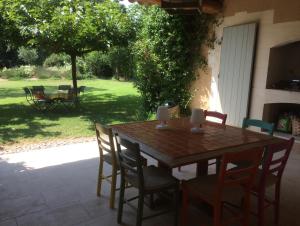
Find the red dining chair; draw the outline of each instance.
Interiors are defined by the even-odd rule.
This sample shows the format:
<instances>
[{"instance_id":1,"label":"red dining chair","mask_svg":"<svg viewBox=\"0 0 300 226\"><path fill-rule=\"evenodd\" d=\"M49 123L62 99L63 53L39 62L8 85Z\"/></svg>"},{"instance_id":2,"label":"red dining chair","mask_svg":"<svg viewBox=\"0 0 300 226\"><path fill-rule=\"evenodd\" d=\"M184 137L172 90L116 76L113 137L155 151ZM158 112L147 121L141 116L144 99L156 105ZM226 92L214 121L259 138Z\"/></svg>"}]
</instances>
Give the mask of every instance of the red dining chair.
<instances>
[{"instance_id":1,"label":"red dining chair","mask_svg":"<svg viewBox=\"0 0 300 226\"><path fill-rule=\"evenodd\" d=\"M210 117L216 118L221 120L221 124L224 125L226 124L227 114L223 114L219 112L213 111L211 111L205 110L204 113L205 118Z\"/></svg>"},{"instance_id":2,"label":"red dining chair","mask_svg":"<svg viewBox=\"0 0 300 226\"><path fill-rule=\"evenodd\" d=\"M279 215L280 193L281 179L294 142L294 137L278 144L273 144L268 146L266 153L266 155L263 160L262 169L258 170L258 175L254 186L252 189L252 194L256 196L258 202L257 213L255 214L258 218L258 226L264 226L264 209L270 206L274 206L275 212L274 216L275 224L278 225L279 221ZM266 189L275 186L275 196L273 200L266 199Z\"/></svg>"},{"instance_id":3,"label":"red dining chair","mask_svg":"<svg viewBox=\"0 0 300 226\"><path fill-rule=\"evenodd\" d=\"M221 120L220 124L224 125L225 127L227 116L227 114L223 114L219 112L213 111L204 110L204 114L205 118L210 117L216 118ZM215 160L215 161L208 164L208 165L212 165L216 164L217 169L217 171L220 165L220 163L218 159L209 159L211 160ZM181 171L181 167L178 167L178 170Z\"/></svg>"},{"instance_id":4,"label":"red dining chair","mask_svg":"<svg viewBox=\"0 0 300 226\"><path fill-rule=\"evenodd\" d=\"M250 207L250 190L253 185L258 168L263 152L263 148L257 148L248 150L236 152L226 153L223 155L219 174L215 175L209 175L182 182L182 192L183 196L181 214L181 226L185 226L188 225L188 219L187 214L190 200L204 202L211 206L213 210L213 226L219 226L232 225L233 222L240 222L244 226L248 226ZM243 197L243 208L234 208L230 201L232 196L241 195L238 197ZM242 168L230 169L229 164L240 161L247 161L248 164ZM222 219L223 212L224 208L229 209L232 214L231 218Z\"/></svg>"}]
</instances>

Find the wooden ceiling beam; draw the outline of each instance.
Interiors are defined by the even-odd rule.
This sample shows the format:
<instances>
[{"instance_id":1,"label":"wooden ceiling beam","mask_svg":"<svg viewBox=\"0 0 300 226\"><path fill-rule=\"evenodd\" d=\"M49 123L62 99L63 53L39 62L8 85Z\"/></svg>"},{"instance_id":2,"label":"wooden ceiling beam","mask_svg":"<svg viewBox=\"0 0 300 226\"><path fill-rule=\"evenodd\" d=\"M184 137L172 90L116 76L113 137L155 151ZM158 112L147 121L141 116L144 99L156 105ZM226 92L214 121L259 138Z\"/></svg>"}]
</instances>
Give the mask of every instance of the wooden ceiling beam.
<instances>
[{"instance_id":1,"label":"wooden ceiling beam","mask_svg":"<svg viewBox=\"0 0 300 226\"><path fill-rule=\"evenodd\" d=\"M222 5L223 0L202 0L202 2L200 6L198 2L199 1L194 1L190 0L185 2L176 1L172 2L164 0L165 1L159 0L128 0L131 2L138 2L139 4L150 5L151 5L155 4L160 6L168 11L168 9L178 9L179 11L188 10L199 10L205 13L212 14L216 14L221 12L222 11L223 3Z\"/></svg>"}]
</instances>

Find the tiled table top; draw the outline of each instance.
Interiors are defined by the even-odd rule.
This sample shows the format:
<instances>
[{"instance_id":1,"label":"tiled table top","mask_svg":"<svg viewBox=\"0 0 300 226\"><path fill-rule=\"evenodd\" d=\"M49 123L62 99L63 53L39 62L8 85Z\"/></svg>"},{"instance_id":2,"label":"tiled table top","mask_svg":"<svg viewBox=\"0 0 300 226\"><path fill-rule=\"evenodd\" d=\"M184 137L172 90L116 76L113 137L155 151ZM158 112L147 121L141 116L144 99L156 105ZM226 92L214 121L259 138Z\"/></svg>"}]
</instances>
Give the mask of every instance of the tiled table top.
<instances>
[{"instance_id":1,"label":"tiled table top","mask_svg":"<svg viewBox=\"0 0 300 226\"><path fill-rule=\"evenodd\" d=\"M280 139L267 135L231 126L224 126L211 122L207 122L203 125L204 133L195 134L190 132L191 126L188 118L172 119L168 122L169 128L165 130L158 130L154 127L158 124L158 121L151 121L131 123L121 124L112 126L113 131L121 136L125 137L131 141L139 143L142 151L170 167L173 167L195 162L205 159L219 156L228 151L235 151L254 147L263 146L279 141Z\"/></svg>"}]
</instances>

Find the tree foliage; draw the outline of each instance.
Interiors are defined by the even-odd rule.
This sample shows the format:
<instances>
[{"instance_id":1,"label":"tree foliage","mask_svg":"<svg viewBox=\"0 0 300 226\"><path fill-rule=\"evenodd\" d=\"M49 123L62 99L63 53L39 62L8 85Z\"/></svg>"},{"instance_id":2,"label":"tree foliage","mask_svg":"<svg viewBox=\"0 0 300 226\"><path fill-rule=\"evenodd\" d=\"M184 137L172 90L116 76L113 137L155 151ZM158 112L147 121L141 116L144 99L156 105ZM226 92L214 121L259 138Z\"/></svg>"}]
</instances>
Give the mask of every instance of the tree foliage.
<instances>
[{"instance_id":1,"label":"tree foliage","mask_svg":"<svg viewBox=\"0 0 300 226\"><path fill-rule=\"evenodd\" d=\"M191 16L170 15L158 7L140 8L140 17L133 17L138 27L137 36L137 40L134 45L134 52L136 63L136 79L135 84L140 91L144 100L146 110L155 110L157 106L170 99L183 107L185 106L190 97L190 88L191 82L195 79L194 66L196 60L199 67L205 67L206 63L205 57L199 54L199 47L209 41L209 37L208 32L210 24L214 22L214 18L210 16L202 14Z\"/></svg>"},{"instance_id":2,"label":"tree foliage","mask_svg":"<svg viewBox=\"0 0 300 226\"><path fill-rule=\"evenodd\" d=\"M38 53L36 49L32 48L20 47L18 50L18 58L24 62L25 64L32 65L37 61L38 57Z\"/></svg>"},{"instance_id":3,"label":"tree foliage","mask_svg":"<svg viewBox=\"0 0 300 226\"><path fill-rule=\"evenodd\" d=\"M76 80L76 57L95 50L107 51L112 45L122 45L126 44L128 37L132 34L131 30L130 19L118 3L110 0L97 1L81 0L21 0L17 1L13 0L3 0L2 9L6 11L7 18L15 23L21 32L22 36L27 40L29 44L41 46L54 53L65 53L71 56L73 84L75 89L77 85Z\"/></svg>"}]
</instances>

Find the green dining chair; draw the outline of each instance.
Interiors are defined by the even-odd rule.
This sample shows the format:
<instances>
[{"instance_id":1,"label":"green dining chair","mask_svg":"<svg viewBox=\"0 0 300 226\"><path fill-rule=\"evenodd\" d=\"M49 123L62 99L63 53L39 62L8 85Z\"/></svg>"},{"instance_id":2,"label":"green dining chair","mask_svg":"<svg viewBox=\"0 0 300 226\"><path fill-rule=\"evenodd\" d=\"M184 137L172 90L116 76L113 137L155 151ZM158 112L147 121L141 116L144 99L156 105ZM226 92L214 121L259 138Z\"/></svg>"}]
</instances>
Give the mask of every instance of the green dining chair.
<instances>
[{"instance_id":1,"label":"green dining chair","mask_svg":"<svg viewBox=\"0 0 300 226\"><path fill-rule=\"evenodd\" d=\"M263 131L269 134L269 135L273 135L274 131L274 123L270 123L260 120L256 119L252 119L244 118L242 128L249 128L247 127L252 126L257 127L262 129L262 131Z\"/></svg>"}]
</instances>

